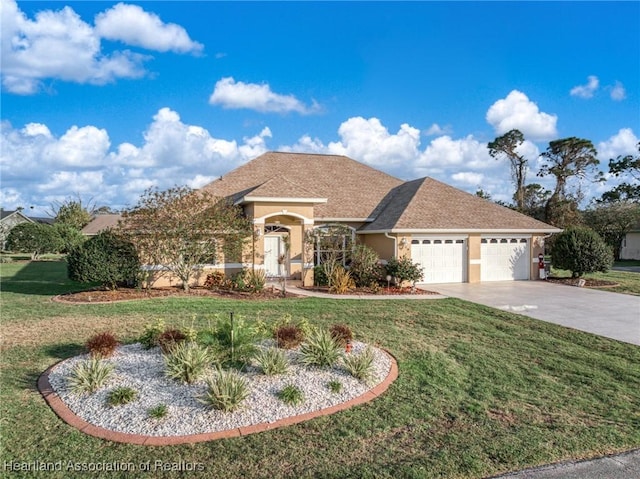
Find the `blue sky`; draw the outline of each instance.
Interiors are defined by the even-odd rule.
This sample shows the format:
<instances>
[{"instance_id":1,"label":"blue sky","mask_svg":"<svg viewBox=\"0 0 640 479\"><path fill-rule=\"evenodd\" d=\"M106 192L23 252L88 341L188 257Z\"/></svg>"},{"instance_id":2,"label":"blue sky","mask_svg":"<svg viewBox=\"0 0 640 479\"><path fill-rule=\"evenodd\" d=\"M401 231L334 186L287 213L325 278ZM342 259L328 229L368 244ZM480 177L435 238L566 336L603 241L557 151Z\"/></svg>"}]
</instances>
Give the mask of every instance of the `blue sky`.
<instances>
[{"instance_id":1,"label":"blue sky","mask_svg":"<svg viewBox=\"0 0 640 479\"><path fill-rule=\"evenodd\" d=\"M520 129L529 141L522 147L530 162L528 181L553 186L550 180L535 177L539 167L538 155L554 139L576 136L593 141L605 171L608 158L635 152L640 130L640 2L305 2L19 2L2 0L1 206L9 210L21 205L35 214L45 214L52 204L79 195L86 201L118 208L132 206L147 187L167 188L177 184L199 187L268 150L343 154L404 179L430 176L472 193L481 188L495 199L510 201L512 193L508 164L489 157L485 144L514 127ZM616 185L613 178L606 185L581 184L588 198Z\"/></svg>"}]
</instances>

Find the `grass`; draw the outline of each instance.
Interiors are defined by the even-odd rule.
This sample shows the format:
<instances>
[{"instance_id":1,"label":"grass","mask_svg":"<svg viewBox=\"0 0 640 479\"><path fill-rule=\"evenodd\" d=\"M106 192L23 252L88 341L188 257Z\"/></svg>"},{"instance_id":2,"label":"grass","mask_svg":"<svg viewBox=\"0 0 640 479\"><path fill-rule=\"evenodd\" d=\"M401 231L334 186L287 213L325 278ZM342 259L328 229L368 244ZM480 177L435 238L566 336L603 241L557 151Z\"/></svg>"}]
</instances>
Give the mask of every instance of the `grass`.
<instances>
[{"instance_id":1,"label":"grass","mask_svg":"<svg viewBox=\"0 0 640 479\"><path fill-rule=\"evenodd\" d=\"M618 284L616 286L611 286L592 288L608 291L634 295L640 295L640 273L612 270L611 270L606 273L592 273L584 275L584 278L612 281ZM570 271L566 270L561 270L553 268L551 273L555 276L560 277L571 277ZM634 266L629 262L617 262L616 265L625 266Z\"/></svg>"},{"instance_id":2,"label":"grass","mask_svg":"<svg viewBox=\"0 0 640 479\"><path fill-rule=\"evenodd\" d=\"M105 305L66 305L50 302L51 295L79 287L65 279L63 263L2 264L2 345L0 363L0 425L3 431L0 464L67 461L80 464L113 463L151 464L154 478L180 478L184 472L159 469L158 464L198 464L205 470L189 473L194 477L295 478L299 477L346 478L436 478L477 478L570 458L587 458L640 447L640 347L560 327L518 315L454 299L414 301L391 300L365 302L361 300L286 299L275 301L240 301L205 298L178 298ZM386 393L368 404L292 426L243 437L189 445L153 447L112 443L85 435L57 419L34 387L40 373L55 362L81 353L88 336L106 330L114 331L124 343L135 341L147 323L162 317L170 327L196 316L195 327L206 327L211 314L231 311L250 320L277 321L286 315L326 328L337 322L348 324L362 341L383 346L398 359L399 377ZM18 477L81 478L85 472L68 470L34 473L6 472L5 476ZM107 473L112 478L132 477L130 471ZM33 280L26 281L22 269L27 269Z\"/></svg>"}]
</instances>

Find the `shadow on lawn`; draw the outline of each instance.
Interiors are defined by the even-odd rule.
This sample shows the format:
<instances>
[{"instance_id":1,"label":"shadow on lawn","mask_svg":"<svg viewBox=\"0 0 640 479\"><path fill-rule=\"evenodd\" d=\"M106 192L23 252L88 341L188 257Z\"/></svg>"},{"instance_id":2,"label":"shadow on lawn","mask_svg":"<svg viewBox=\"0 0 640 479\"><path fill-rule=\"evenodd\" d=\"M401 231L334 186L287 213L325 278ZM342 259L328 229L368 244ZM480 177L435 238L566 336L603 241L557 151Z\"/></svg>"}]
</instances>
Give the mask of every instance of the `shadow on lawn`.
<instances>
[{"instance_id":1,"label":"shadow on lawn","mask_svg":"<svg viewBox=\"0 0 640 479\"><path fill-rule=\"evenodd\" d=\"M64 343L60 344L49 345L44 347L44 351L47 355L52 357L58 360L63 360L84 353L86 351L83 345L76 343Z\"/></svg>"},{"instance_id":2,"label":"shadow on lawn","mask_svg":"<svg viewBox=\"0 0 640 479\"><path fill-rule=\"evenodd\" d=\"M89 284L82 284L69 280L67 276L67 265L65 261L32 261L22 264L10 264L2 265L2 269L17 268L16 272L11 276L3 274L2 277L1 291L29 295L49 295L53 296L70 292L85 290L92 286Z\"/></svg>"}]
</instances>

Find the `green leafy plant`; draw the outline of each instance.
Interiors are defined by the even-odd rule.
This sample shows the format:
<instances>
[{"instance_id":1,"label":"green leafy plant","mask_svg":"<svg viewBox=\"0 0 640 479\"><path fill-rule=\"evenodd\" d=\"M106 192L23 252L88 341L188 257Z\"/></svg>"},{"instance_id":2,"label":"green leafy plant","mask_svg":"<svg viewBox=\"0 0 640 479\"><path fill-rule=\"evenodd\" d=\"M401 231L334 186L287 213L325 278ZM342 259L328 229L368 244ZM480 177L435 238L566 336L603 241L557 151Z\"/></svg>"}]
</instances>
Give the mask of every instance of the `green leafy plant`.
<instances>
[{"instance_id":1,"label":"green leafy plant","mask_svg":"<svg viewBox=\"0 0 640 479\"><path fill-rule=\"evenodd\" d=\"M353 333L351 329L348 325L344 324L340 324L336 323L336 324L331 325L329 330L332 338L342 347L345 347L348 341L353 341Z\"/></svg>"},{"instance_id":2,"label":"green leafy plant","mask_svg":"<svg viewBox=\"0 0 640 479\"><path fill-rule=\"evenodd\" d=\"M601 271L605 272L613 265L613 253L611 249L597 233L589 228L583 227L569 227L557 236L554 241L551 254L552 258L552 263L554 267L571 271L572 277L577 278L586 273Z\"/></svg>"},{"instance_id":3,"label":"green leafy plant","mask_svg":"<svg viewBox=\"0 0 640 479\"><path fill-rule=\"evenodd\" d=\"M242 317L235 317L232 319L230 315L229 317L219 321L216 330L215 335L218 342L222 349L222 361L227 364L238 366L248 363L256 350L255 341L257 337L255 329L248 325Z\"/></svg>"},{"instance_id":4,"label":"green leafy plant","mask_svg":"<svg viewBox=\"0 0 640 479\"><path fill-rule=\"evenodd\" d=\"M146 349L150 349L154 347L158 346L158 340L163 331L166 329L164 319L157 319L153 322L147 323L144 328L143 333L139 339L139 341Z\"/></svg>"},{"instance_id":5,"label":"green leafy plant","mask_svg":"<svg viewBox=\"0 0 640 479\"><path fill-rule=\"evenodd\" d=\"M135 400L138 395L137 391L129 387L117 387L108 393L107 398L107 403L113 407L126 404L131 402Z\"/></svg>"},{"instance_id":6,"label":"green leafy plant","mask_svg":"<svg viewBox=\"0 0 640 479\"><path fill-rule=\"evenodd\" d=\"M212 355L208 349L201 346L196 343L182 342L177 344L171 349L169 353L162 355L165 361L166 371L166 375L171 378L190 384L203 377L212 359Z\"/></svg>"},{"instance_id":7,"label":"green leafy plant","mask_svg":"<svg viewBox=\"0 0 640 479\"><path fill-rule=\"evenodd\" d=\"M343 363L345 368L352 376L361 381L368 383L373 379L374 367L373 363L374 357L373 349L368 346L365 350L358 354L351 354L343 357Z\"/></svg>"},{"instance_id":8,"label":"green leafy plant","mask_svg":"<svg viewBox=\"0 0 640 479\"><path fill-rule=\"evenodd\" d=\"M327 286L329 283L324 267L322 265L318 265L313 268L313 272L314 284L316 286Z\"/></svg>"},{"instance_id":9,"label":"green leafy plant","mask_svg":"<svg viewBox=\"0 0 640 479\"><path fill-rule=\"evenodd\" d=\"M329 331L323 329L319 329L310 335L305 342L303 342L300 348L301 358L301 363L308 366L331 367L336 363L341 356L341 348L332 337Z\"/></svg>"},{"instance_id":10,"label":"green leafy plant","mask_svg":"<svg viewBox=\"0 0 640 479\"><path fill-rule=\"evenodd\" d=\"M88 339L85 345L91 357L97 357L106 358L112 356L119 343L118 342L113 334L109 332L103 332L92 336Z\"/></svg>"},{"instance_id":11,"label":"green leafy plant","mask_svg":"<svg viewBox=\"0 0 640 479\"><path fill-rule=\"evenodd\" d=\"M361 287L371 286L373 284L377 284L385 275L384 267L380 263L380 259L378 255L373 249L366 245L358 244L354 248L351 254L351 261L349 267L349 271L355 282L356 286Z\"/></svg>"},{"instance_id":12,"label":"green leafy plant","mask_svg":"<svg viewBox=\"0 0 640 479\"><path fill-rule=\"evenodd\" d=\"M304 395L302 391L295 385L289 384L277 393L278 398L288 405L292 405L293 406L298 405L304 402Z\"/></svg>"},{"instance_id":13,"label":"green leafy plant","mask_svg":"<svg viewBox=\"0 0 640 479\"><path fill-rule=\"evenodd\" d=\"M292 349L300 345L304 341L305 335L302 329L298 326L294 324L287 324L289 325L284 325L277 328L274 334L274 338L279 348Z\"/></svg>"},{"instance_id":14,"label":"green leafy plant","mask_svg":"<svg viewBox=\"0 0 640 479\"><path fill-rule=\"evenodd\" d=\"M161 403L148 409L147 408L147 413L150 418L157 419L161 419L165 418L168 414L168 407L164 404Z\"/></svg>"},{"instance_id":15,"label":"green leafy plant","mask_svg":"<svg viewBox=\"0 0 640 479\"><path fill-rule=\"evenodd\" d=\"M218 368L213 377L207 379L206 384L206 391L204 395L199 398L199 401L215 409L227 412L235 411L249 395L250 393L246 380L237 373L232 371L228 371Z\"/></svg>"},{"instance_id":16,"label":"green leafy plant","mask_svg":"<svg viewBox=\"0 0 640 479\"><path fill-rule=\"evenodd\" d=\"M413 263L410 258L406 258L398 259L394 257L386 263L386 274L394 277L400 286L405 280L413 283L422 279L423 275L421 266L417 263Z\"/></svg>"},{"instance_id":17,"label":"green leafy plant","mask_svg":"<svg viewBox=\"0 0 640 479\"><path fill-rule=\"evenodd\" d=\"M329 291L335 294L346 294L352 290L356 287L355 283L349 272L345 270L342 266L337 266L334 271L332 277L331 285Z\"/></svg>"},{"instance_id":18,"label":"green leafy plant","mask_svg":"<svg viewBox=\"0 0 640 479\"><path fill-rule=\"evenodd\" d=\"M247 270L245 277L246 286L250 291L255 292L260 292L264 290L266 283L266 272L263 270L259 270L253 269L251 270Z\"/></svg>"},{"instance_id":19,"label":"green leafy plant","mask_svg":"<svg viewBox=\"0 0 640 479\"><path fill-rule=\"evenodd\" d=\"M337 394L341 392L343 388L343 386L341 382L337 380L333 380L328 383L327 382L327 386L332 393Z\"/></svg>"},{"instance_id":20,"label":"green leafy plant","mask_svg":"<svg viewBox=\"0 0 640 479\"><path fill-rule=\"evenodd\" d=\"M103 386L113 371L114 367L111 363L106 362L97 357L88 360L79 362L72 370L67 380L70 390L76 394L89 393L93 393Z\"/></svg>"},{"instance_id":21,"label":"green leafy plant","mask_svg":"<svg viewBox=\"0 0 640 479\"><path fill-rule=\"evenodd\" d=\"M254 358L265 375L270 376L287 373L289 365L284 351L276 348L270 348L261 350L256 353Z\"/></svg>"},{"instance_id":22,"label":"green leafy plant","mask_svg":"<svg viewBox=\"0 0 640 479\"><path fill-rule=\"evenodd\" d=\"M180 329L170 328L172 329L167 329L160 334L157 340L157 342L161 349L163 353L167 353L171 351L176 345L186 340L186 336Z\"/></svg>"}]
</instances>

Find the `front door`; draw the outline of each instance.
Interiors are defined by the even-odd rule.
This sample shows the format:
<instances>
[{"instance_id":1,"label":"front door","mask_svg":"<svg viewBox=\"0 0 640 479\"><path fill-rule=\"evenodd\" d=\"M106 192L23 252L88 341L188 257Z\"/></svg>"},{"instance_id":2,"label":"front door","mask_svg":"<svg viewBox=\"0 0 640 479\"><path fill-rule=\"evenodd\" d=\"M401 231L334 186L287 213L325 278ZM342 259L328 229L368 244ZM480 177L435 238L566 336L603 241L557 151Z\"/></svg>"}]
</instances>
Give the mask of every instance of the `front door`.
<instances>
[{"instance_id":1,"label":"front door","mask_svg":"<svg viewBox=\"0 0 640 479\"><path fill-rule=\"evenodd\" d=\"M278 261L280 256L282 253L282 241L280 236L274 236L264 236L264 262L265 272L267 277L277 277L281 275L281 266Z\"/></svg>"}]
</instances>

